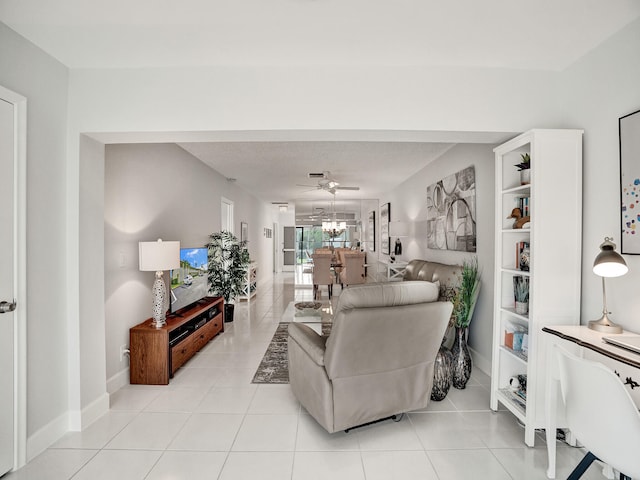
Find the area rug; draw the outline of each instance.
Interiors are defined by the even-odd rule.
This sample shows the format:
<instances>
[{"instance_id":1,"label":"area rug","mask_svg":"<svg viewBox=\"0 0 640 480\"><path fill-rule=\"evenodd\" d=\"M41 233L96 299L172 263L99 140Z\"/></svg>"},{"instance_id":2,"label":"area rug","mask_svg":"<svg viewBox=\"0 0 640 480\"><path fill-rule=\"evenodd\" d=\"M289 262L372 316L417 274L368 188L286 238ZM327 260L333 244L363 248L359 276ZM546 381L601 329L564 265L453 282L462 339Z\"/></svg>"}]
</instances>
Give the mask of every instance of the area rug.
<instances>
[{"instance_id":1,"label":"area rug","mask_svg":"<svg viewBox=\"0 0 640 480\"><path fill-rule=\"evenodd\" d=\"M259 384L289 384L288 359L288 349L287 344L289 323L280 323L277 328L275 333L255 374L252 383ZM331 323L322 323L322 330L324 336L329 335L331 328Z\"/></svg>"}]
</instances>

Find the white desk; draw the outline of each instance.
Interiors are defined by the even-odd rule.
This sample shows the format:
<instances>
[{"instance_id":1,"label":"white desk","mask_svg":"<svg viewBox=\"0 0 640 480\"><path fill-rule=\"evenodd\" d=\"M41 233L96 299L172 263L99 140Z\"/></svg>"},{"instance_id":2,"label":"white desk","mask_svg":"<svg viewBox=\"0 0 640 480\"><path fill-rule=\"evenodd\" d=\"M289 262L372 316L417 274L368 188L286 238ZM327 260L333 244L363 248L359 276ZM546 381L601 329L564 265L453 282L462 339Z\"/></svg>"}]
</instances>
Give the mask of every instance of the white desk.
<instances>
[{"instance_id":1,"label":"white desk","mask_svg":"<svg viewBox=\"0 0 640 480\"><path fill-rule=\"evenodd\" d=\"M404 275L404 272L409 262L387 262L381 261L381 263L386 266L387 274L387 281L402 280Z\"/></svg>"},{"instance_id":2,"label":"white desk","mask_svg":"<svg viewBox=\"0 0 640 480\"><path fill-rule=\"evenodd\" d=\"M547 478L555 478L556 448L556 428L563 427L564 412L562 403L559 398L558 382L554 373L557 369L556 361L553 357L553 345L557 344L577 355L607 365L621 378L636 404L640 407L640 355L606 343L602 340L602 336L612 336L614 335L600 333L590 329L586 326L549 326L544 328L547 357L546 369L547 379L546 420L546 436L549 464L547 472ZM633 332L622 332L627 335Z\"/></svg>"}]
</instances>

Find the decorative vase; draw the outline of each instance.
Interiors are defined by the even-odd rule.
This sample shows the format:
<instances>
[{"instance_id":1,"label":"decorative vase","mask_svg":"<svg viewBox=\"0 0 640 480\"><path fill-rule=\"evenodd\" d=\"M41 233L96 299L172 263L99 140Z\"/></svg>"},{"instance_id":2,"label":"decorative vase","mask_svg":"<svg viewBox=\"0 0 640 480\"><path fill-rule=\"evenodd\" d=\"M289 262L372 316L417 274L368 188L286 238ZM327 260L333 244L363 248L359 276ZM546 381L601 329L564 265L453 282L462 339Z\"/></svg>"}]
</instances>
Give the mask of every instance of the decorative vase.
<instances>
[{"instance_id":1,"label":"decorative vase","mask_svg":"<svg viewBox=\"0 0 640 480\"><path fill-rule=\"evenodd\" d=\"M234 314L234 306L236 305L227 303L224 306L224 321L225 323L234 321L233 320Z\"/></svg>"},{"instance_id":2,"label":"decorative vase","mask_svg":"<svg viewBox=\"0 0 640 480\"><path fill-rule=\"evenodd\" d=\"M521 185L525 185L530 184L531 169L524 169L520 171L520 181Z\"/></svg>"},{"instance_id":3,"label":"decorative vase","mask_svg":"<svg viewBox=\"0 0 640 480\"><path fill-rule=\"evenodd\" d=\"M433 385L431 395L431 400L440 401L445 398L450 388L452 381L452 354L450 350L445 347L444 340L438 351L434 364L434 372Z\"/></svg>"},{"instance_id":4,"label":"decorative vase","mask_svg":"<svg viewBox=\"0 0 640 480\"><path fill-rule=\"evenodd\" d=\"M528 302L520 302L516 301L515 304L515 310L517 314L526 315L528 312Z\"/></svg>"},{"instance_id":5,"label":"decorative vase","mask_svg":"<svg viewBox=\"0 0 640 480\"><path fill-rule=\"evenodd\" d=\"M464 389L470 377L472 368L472 361L466 341L466 328L456 327L456 336L451 350L453 363L452 368L452 383L455 388L460 389Z\"/></svg>"}]
</instances>

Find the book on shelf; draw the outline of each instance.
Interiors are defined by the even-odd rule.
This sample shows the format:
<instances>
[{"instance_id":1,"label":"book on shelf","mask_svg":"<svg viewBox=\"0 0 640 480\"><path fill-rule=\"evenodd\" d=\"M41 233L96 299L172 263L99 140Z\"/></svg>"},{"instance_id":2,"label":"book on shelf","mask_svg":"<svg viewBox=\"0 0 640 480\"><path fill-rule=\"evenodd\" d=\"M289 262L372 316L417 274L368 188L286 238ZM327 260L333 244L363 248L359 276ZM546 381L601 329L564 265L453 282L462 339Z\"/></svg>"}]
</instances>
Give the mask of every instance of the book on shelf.
<instances>
[{"instance_id":1,"label":"book on shelf","mask_svg":"<svg viewBox=\"0 0 640 480\"><path fill-rule=\"evenodd\" d=\"M517 208L519 208L523 217L530 216L530 198L531 197L528 196L524 197L518 197L516 201L517 205Z\"/></svg>"}]
</instances>

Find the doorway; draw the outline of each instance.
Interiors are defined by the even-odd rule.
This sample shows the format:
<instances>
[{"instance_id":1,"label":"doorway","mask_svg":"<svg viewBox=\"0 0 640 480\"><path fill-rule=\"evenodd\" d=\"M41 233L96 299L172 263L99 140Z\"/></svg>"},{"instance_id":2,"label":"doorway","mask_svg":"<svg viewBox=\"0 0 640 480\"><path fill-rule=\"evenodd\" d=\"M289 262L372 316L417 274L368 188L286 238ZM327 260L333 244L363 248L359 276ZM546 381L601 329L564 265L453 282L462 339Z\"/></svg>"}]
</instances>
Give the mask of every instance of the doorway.
<instances>
[{"instance_id":1,"label":"doorway","mask_svg":"<svg viewBox=\"0 0 640 480\"><path fill-rule=\"evenodd\" d=\"M0 325L0 419L0 468L0 475L24 465L26 460L26 200L26 99L0 86L0 168L3 173L0 177L0 259Z\"/></svg>"},{"instance_id":2,"label":"doorway","mask_svg":"<svg viewBox=\"0 0 640 480\"><path fill-rule=\"evenodd\" d=\"M283 265L282 270L290 272L294 271L294 269L296 262L295 251L296 253L296 227L289 226L285 226L283 229Z\"/></svg>"},{"instance_id":3,"label":"doorway","mask_svg":"<svg viewBox=\"0 0 640 480\"><path fill-rule=\"evenodd\" d=\"M221 196L221 230L230 232L232 235L234 232L234 202Z\"/></svg>"}]
</instances>

